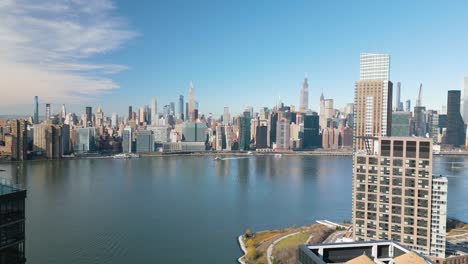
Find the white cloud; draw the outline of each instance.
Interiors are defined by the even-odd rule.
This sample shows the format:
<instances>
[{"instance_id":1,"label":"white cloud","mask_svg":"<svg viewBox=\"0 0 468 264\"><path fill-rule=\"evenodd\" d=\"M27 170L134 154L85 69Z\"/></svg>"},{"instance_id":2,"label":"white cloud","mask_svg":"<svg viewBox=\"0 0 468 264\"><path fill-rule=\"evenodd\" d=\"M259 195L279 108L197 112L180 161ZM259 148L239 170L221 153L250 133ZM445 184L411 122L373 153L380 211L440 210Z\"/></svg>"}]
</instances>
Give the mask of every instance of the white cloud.
<instances>
[{"instance_id":1,"label":"white cloud","mask_svg":"<svg viewBox=\"0 0 468 264\"><path fill-rule=\"evenodd\" d=\"M103 64L90 62L94 56L106 53L121 47L124 43L137 35L128 26L125 20L113 14L115 10L114 4L109 0L66 0L62 1L52 0L0 0L0 95L8 100L2 100L2 105L8 105L29 103L34 95L40 96L41 100L56 103L78 103L94 98L101 93L115 89L119 86L108 76L127 69L125 65Z\"/></svg>"}]
</instances>

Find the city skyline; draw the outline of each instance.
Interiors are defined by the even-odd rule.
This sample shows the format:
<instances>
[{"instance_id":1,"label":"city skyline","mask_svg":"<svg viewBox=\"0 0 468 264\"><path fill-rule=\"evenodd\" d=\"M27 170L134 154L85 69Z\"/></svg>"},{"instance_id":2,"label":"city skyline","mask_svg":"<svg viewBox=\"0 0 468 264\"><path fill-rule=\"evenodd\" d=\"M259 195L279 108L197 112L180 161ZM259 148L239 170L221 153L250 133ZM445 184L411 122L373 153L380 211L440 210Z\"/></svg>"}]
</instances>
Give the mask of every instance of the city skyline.
<instances>
[{"instance_id":1,"label":"city skyline","mask_svg":"<svg viewBox=\"0 0 468 264\"><path fill-rule=\"evenodd\" d=\"M462 14L466 3L454 3L450 5L439 5L436 1L426 2L424 6L396 1L371 7L386 9L388 13L405 18L405 26L395 20L375 20L377 14L367 14L357 17L355 11L370 7L366 1L333 5L298 2L284 7L279 2L259 3L246 7L244 2L220 6L209 3L190 3L181 11L179 22L163 14L177 10L177 5L172 3L149 2L145 8L118 1L98 1L92 5L84 5L77 0L58 5L53 1L43 0L39 9L36 2L7 2L0 6L0 12L3 16L2 31L11 32L1 44L0 49L7 51L0 59L3 85L2 93L11 100L0 105L0 114L31 114L31 96L38 95L42 103L65 104L69 110L77 112L78 105L101 105L108 112L123 112L126 105L142 106L148 104L146 98L156 97L161 102L176 102L179 94L186 96L187 86L193 79L202 112L220 114L225 105L238 114L249 104L255 108L272 105L278 96L290 104L299 106L298 94L304 73L308 72L310 108L318 112L320 95L323 90L327 98L333 98L336 105L344 105L353 99L353 84L359 75L357 58L361 52L389 53L392 57L392 83L401 82L401 101L416 100L419 84L423 82L425 95L440 94L441 90L443 96L426 96L425 105L432 109L440 109L446 100L446 91L461 89L463 79L468 73L465 56L460 56L468 41L457 33L462 31L466 20ZM10 22L16 16L23 16L25 25ZM227 100L213 100L221 88ZM431 17L435 15L445 17L436 24ZM171 32L163 27L163 23L172 23ZM60 22L69 22L69 28L63 28ZM207 14L218 13L223 19ZM435 52L446 47L444 54ZM94 19L88 19L94 14L101 14ZM105 27L97 27L105 19ZM287 18L277 20L277 14ZM95 38L76 38L77 35ZM246 19L241 22L237 20L241 16ZM72 14L78 19L69 19ZM255 30L250 28L252 24L256 25ZM27 81L20 77L27 75Z\"/></svg>"}]
</instances>

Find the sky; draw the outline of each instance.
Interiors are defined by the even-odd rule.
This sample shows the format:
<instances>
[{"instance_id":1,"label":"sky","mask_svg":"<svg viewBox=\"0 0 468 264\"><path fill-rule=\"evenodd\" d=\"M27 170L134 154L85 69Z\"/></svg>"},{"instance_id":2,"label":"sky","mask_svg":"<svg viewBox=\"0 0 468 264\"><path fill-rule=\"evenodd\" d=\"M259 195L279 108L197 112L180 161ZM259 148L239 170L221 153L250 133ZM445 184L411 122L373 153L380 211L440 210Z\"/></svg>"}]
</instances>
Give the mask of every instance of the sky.
<instances>
[{"instance_id":1,"label":"sky","mask_svg":"<svg viewBox=\"0 0 468 264\"><path fill-rule=\"evenodd\" d=\"M32 114L34 95L40 96L40 115L45 111L44 103L52 103L54 112L64 103L68 110L83 114L85 106L101 106L106 115L116 112L123 115L131 104L135 109L151 103L151 98L157 98L159 111L171 101L176 102L180 93L187 99L189 86L192 80L201 113L222 114L224 106L229 106L233 115L242 111L247 107L273 106L279 96L285 104L298 105L301 85L305 76L309 78L310 109L318 110L320 93L335 100L335 109L353 101L354 83L359 77L359 53L364 52L390 53L391 57L391 82L402 82L402 100L416 100L420 81L423 85L423 104L432 109L439 109L446 104L447 90L461 89L463 77L468 75L468 1L373 1L313 0L270 1L169 0L165 1L151 0L130 1L126 0L0 0L0 114Z\"/></svg>"}]
</instances>

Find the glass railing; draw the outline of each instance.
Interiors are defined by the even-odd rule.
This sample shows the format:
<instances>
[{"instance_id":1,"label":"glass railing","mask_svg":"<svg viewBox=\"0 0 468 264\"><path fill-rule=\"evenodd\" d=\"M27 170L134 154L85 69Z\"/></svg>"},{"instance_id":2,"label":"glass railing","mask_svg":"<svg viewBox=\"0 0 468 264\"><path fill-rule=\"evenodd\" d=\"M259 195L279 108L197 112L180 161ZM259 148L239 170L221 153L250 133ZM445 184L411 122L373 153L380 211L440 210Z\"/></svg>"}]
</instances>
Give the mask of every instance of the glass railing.
<instances>
[{"instance_id":1,"label":"glass railing","mask_svg":"<svg viewBox=\"0 0 468 264\"><path fill-rule=\"evenodd\" d=\"M2 178L0 178L0 195L3 195L21 191L25 190L21 184L13 183L15 182L10 179Z\"/></svg>"}]
</instances>

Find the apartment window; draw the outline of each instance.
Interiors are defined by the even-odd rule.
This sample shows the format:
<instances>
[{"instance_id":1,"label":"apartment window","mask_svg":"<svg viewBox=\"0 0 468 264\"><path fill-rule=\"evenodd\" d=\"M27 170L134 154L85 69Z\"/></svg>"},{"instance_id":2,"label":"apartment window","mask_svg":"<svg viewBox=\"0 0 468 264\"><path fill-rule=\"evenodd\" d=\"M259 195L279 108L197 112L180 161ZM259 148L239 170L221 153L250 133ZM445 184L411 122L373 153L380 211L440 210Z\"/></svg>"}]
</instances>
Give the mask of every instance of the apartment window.
<instances>
[{"instance_id":1,"label":"apartment window","mask_svg":"<svg viewBox=\"0 0 468 264\"><path fill-rule=\"evenodd\" d=\"M390 156L391 148L391 141L389 140L382 140L381 143L382 144L381 147L381 155L384 156Z\"/></svg>"},{"instance_id":2,"label":"apartment window","mask_svg":"<svg viewBox=\"0 0 468 264\"><path fill-rule=\"evenodd\" d=\"M406 157L411 158L416 158L416 145L417 145L415 141L407 141L406 144Z\"/></svg>"},{"instance_id":3,"label":"apartment window","mask_svg":"<svg viewBox=\"0 0 468 264\"><path fill-rule=\"evenodd\" d=\"M419 157L421 158L428 159L430 156L431 151L430 146L430 142L420 142L419 151Z\"/></svg>"},{"instance_id":4,"label":"apartment window","mask_svg":"<svg viewBox=\"0 0 468 264\"><path fill-rule=\"evenodd\" d=\"M403 141L394 141L393 150L393 156L396 157L403 157Z\"/></svg>"},{"instance_id":5,"label":"apartment window","mask_svg":"<svg viewBox=\"0 0 468 264\"><path fill-rule=\"evenodd\" d=\"M403 160L399 159L394 159L393 162L393 166L395 166L402 167L403 165Z\"/></svg>"}]
</instances>

